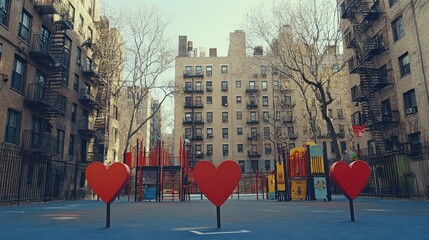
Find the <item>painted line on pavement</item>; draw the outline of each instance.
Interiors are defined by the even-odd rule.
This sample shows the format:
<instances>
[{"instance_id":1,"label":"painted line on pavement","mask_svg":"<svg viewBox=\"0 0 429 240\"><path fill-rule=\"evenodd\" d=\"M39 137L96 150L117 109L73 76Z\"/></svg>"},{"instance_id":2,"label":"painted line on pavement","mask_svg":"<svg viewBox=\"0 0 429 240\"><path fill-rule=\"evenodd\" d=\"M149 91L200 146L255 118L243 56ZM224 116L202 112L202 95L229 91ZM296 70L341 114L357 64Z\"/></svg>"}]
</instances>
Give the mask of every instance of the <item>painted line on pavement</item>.
<instances>
[{"instance_id":1,"label":"painted line on pavement","mask_svg":"<svg viewBox=\"0 0 429 240\"><path fill-rule=\"evenodd\" d=\"M251 232L247 230L233 231L217 232L203 232L197 231L191 230L193 231L189 231L198 235L210 235L227 234L234 234L245 233L249 233Z\"/></svg>"}]
</instances>

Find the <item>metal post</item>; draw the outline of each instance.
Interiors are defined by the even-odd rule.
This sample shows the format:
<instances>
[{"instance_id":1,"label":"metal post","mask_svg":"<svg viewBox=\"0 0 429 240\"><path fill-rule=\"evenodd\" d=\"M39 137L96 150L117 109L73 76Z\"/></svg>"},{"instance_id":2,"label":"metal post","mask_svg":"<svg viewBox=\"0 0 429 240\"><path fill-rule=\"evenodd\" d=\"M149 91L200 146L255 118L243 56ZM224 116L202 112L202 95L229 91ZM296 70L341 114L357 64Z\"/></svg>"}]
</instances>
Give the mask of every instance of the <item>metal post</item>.
<instances>
[{"instance_id":1,"label":"metal post","mask_svg":"<svg viewBox=\"0 0 429 240\"><path fill-rule=\"evenodd\" d=\"M157 188L156 186L157 192L156 190L157 196L157 201L160 202L161 198L161 187L160 189L161 181L161 141L159 138L158 143L158 155L157 178Z\"/></svg>"},{"instance_id":2,"label":"metal post","mask_svg":"<svg viewBox=\"0 0 429 240\"><path fill-rule=\"evenodd\" d=\"M217 228L220 229L221 227L221 221L220 210L220 206L218 206L216 207L217 213Z\"/></svg>"},{"instance_id":3,"label":"metal post","mask_svg":"<svg viewBox=\"0 0 429 240\"><path fill-rule=\"evenodd\" d=\"M350 211L351 221L354 222L355 222L354 209L353 203L353 199L349 199L349 203Z\"/></svg>"},{"instance_id":4,"label":"metal post","mask_svg":"<svg viewBox=\"0 0 429 240\"><path fill-rule=\"evenodd\" d=\"M136 203L137 199L137 191L138 177L139 159L138 161L139 153L139 139L137 139L136 154L136 161L135 174L135 178L134 195L134 200Z\"/></svg>"},{"instance_id":5,"label":"metal post","mask_svg":"<svg viewBox=\"0 0 429 240\"><path fill-rule=\"evenodd\" d=\"M110 203L107 203L106 206L106 228L109 228L110 226Z\"/></svg>"}]
</instances>

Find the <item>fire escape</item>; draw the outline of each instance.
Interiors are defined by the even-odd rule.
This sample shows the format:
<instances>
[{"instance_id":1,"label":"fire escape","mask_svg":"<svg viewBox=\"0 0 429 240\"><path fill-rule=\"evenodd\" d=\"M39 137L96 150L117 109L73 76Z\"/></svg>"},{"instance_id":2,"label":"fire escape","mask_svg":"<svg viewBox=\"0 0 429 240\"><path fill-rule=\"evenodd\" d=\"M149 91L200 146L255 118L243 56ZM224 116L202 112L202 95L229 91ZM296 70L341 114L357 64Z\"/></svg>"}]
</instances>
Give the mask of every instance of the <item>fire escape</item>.
<instances>
[{"instance_id":1,"label":"fire escape","mask_svg":"<svg viewBox=\"0 0 429 240\"><path fill-rule=\"evenodd\" d=\"M197 132L197 126L201 126L205 123L202 118L197 118L195 111L197 109L203 109L202 96L204 92L202 85L197 87L194 80L199 79L204 80L204 75L203 71L200 67L196 67L195 71L191 69L186 69L183 75L183 79L192 79L191 86L185 86L184 93L186 94L184 108L185 110L190 109L191 111L191 116L187 120L185 117L183 124L191 126L191 133L185 133L184 138L190 140L189 163L189 167L193 168L197 162L197 159L202 159L204 155L203 153L202 144L195 144L202 142L204 138L203 139L202 127L200 132ZM201 149L197 149L197 145L199 145ZM198 94L198 98L194 96Z\"/></svg>"},{"instance_id":2,"label":"fire escape","mask_svg":"<svg viewBox=\"0 0 429 240\"><path fill-rule=\"evenodd\" d=\"M356 103L356 106L361 105L360 124L365 124L367 130L371 132L376 149L370 150L370 155L376 155L386 152L386 138L383 134L387 128L392 129L398 127L399 111L391 109L390 104L387 106L382 104L378 99L376 94L380 94L382 90L393 82L392 78L391 63L387 61L383 66L379 58L387 49L388 44L387 29L380 6L379 0L373 2L372 4L367 1L355 0L345 0L341 6L341 18L350 22L351 26L349 31L345 33L345 47L353 50L354 54L348 61L348 65L350 74L359 74L360 78L360 85L356 85L351 89L352 101Z\"/></svg>"},{"instance_id":3,"label":"fire escape","mask_svg":"<svg viewBox=\"0 0 429 240\"><path fill-rule=\"evenodd\" d=\"M248 116L246 120L248 127L251 131L248 135L248 151L247 149L249 159L252 159L252 161L258 161L254 158L259 159L261 156L261 151L262 147L261 145L261 141L259 141L259 136L257 131L259 130L257 127L259 124L258 108L259 90L256 84L256 80L258 78L258 74L254 74L253 77L255 81L250 81L245 91L245 92L248 97L247 101L246 106L248 110ZM257 130L252 133L252 128Z\"/></svg>"},{"instance_id":4,"label":"fire escape","mask_svg":"<svg viewBox=\"0 0 429 240\"><path fill-rule=\"evenodd\" d=\"M66 99L62 94L64 79L66 79L70 63L70 50L67 45L66 31L73 29L73 23L65 7L61 1L40 1L34 1L34 7L36 11L47 19L50 19L53 23L51 33L34 34L30 52L30 56L36 60L48 70L48 75L46 79L40 76L37 81L29 85L25 97L25 101L28 106L37 111L43 116L43 120L39 129L24 132L24 149L39 151L50 154L55 153L55 140L52 136L52 128L57 123L58 117L65 114L66 104Z\"/></svg>"}]
</instances>

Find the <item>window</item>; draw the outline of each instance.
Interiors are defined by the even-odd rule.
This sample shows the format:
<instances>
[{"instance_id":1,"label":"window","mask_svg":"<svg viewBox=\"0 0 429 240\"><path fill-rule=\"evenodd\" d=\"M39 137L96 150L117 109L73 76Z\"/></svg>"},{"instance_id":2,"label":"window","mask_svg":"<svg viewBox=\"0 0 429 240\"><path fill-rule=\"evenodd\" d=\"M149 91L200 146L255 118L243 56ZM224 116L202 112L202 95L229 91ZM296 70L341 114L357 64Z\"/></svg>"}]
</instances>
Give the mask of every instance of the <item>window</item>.
<instances>
[{"instance_id":1,"label":"window","mask_svg":"<svg viewBox=\"0 0 429 240\"><path fill-rule=\"evenodd\" d=\"M70 55L72 42L70 38L69 37L65 37L65 41L63 51L63 58L62 63L68 68L69 68L70 62Z\"/></svg>"},{"instance_id":2,"label":"window","mask_svg":"<svg viewBox=\"0 0 429 240\"><path fill-rule=\"evenodd\" d=\"M212 104L212 96L207 96L206 100L207 104Z\"/></svg>"},{"instance_id":3,"label":"window","mask_svg":"<svg viewBox=\"0 0 429 240\"><path fill-rule=\"evenodd\" d=\"M251 165L252 171L253 173L257 172L259 168L258 165L258 160L251 160Z\"/></svg>"},{"instance_id":4,"label":"window","mask_svg":"<svg viewBox=\"0 0 429 240\"><path fill-rule=\"evenodd\" d=\"M221 90L224 91L228 91L228 82L226 81L222 81L221 84Z\"/></svg>"},{"instance_id":5,"label":"window","mask_svg":"<svg viewBox=\"0 0 429 240\"><path fill-rule=\"evenodd\" d=\"M202 75L203 74L202 67L203 66L197 66L195 67L196 75Z\"/></svg>"},{"instance_id":6,"label":"window","mask_svg":"<svg viewBox=\"0 0 429 240\"><path fill-rule=\"evenodd\" d=\"M274 90L278 90L279 88L279 82L280 81L277 80L273 81L273 88Z\"/></svg>"},{"instance_id":7,"label":"window","mask_svg":"<svg viewBox=\"0 0 429 240\"><path fill-rule=\"evenodd\" d=\"M11 88L17 91L21 92L23 91L24 83L24 76L26 68L26 63L20 58L16 56L15 58L13 71L12 73L12 77Z\"/></svg>"},{"instance_id":8,"label":"window","mask_svg":"<svg viewBox=\"0 0 429 240\"><path fill-rule=\"evenodd\" d=\"M208 144L206 150L207 148L207 154L205 155L211 156L213 153L213 145L212 144Z\"/></svg>"},{"instance_id":9,"label":"window","mask_svg":"<svg viewBox=\"0 0 429 240\"><path fill-rule=\"evenodd\" d=\"M186 112L185 115L185 122L189 123L190 122L192 121L192 113L188 112Z\"/></svg>"},{"instance_id":10,"label":"window","mask_svg":"<svg viewBox=\"0 0 429 240\"><path fill-rule=\"evenodd\" d=\"M202 122L203 121L202 116L202 112L196 112L195 115L195 121L198 122Z\"/></svg>"},{"instance_id":11,"label":"window","mask_svg":"<svg viewBox=\"0 0 429 240\"><path fill-rule=\"evenodd\" d=\"M401 16L403 15L399 16L392 22L392 26L393 36L395 41L400 40L405 34L404 26L403 21L403 17Z\"/></svg>"},{"instance_id":12,"label":"window","mask_svg":"<svg viewBox=\"0 0 429 240\"><path fill-rule=\"evenodd\" d=\"M393 6L397 1L398 3L398 0L389 0L389 7Z\"/></svg>"},{"instance_id":13,"label":"window","mask_svg":"<svg viewBox=\"0 0 429 240\"><path fill-rule=\"evenodd\" d=\"M224 138L228 138L228 128L222 128L222 137Z\"/></svg>"},{"instance_id":14,"label":"window","mask_svg":"<svg viewBox=\"0 0 429 240\"><path fill-rule=\"evenodd\" d=\"M271 168L270 165L270 160L265 160L265 171L268 172L269 172Z\"/></svg>"},{"instance_id":15,"label":"window","mask_svg":"<svg viewBox=\"0 0 429 240\"><path fill-rule=\"evenodd\" d=\"M207 112L206 114L207 118L207 122L212 122L213 120L213 112Z\"/></svg>"},{"instance_id":16,"label":"window","mask_svg":"<svg viewBox=\"0 0 429 240\"><path fill-rule=\"evenodd\" d=\"M185 128L185 132L184 137L186 139L191 139L191 133L192 129L190 128Z\"/></svg>"},{"instance_id":17,"label":"window","mask_svg":"<svg viewBox=\"0 0 429 240\"><path fill-rule=\"evenodd\" d=\"M401 76L403 76L409 73L410 73L410 62L408 52L407 52L398 58L399 61L399 64Z\"/></svg>"},{"instance_id":18,"label":"window","mask_svg":"<svg viewBox=\"0 0 429 240\"><path fill-rule=\"evenodd\" d=\"M211 81L207 81L206 84L206 91L211 92L213 89L212 82Z\"/></svg>"},{"instance_id":19,"label":"window","mask_svg":"<svg viewBox=\"0 0 429 240\"><path fill-rule=\"evenodd\" d=\"M201 82L196 82L195 85L195 91L201 91L199 92L203 91L203 87Z\"/></svg>"},{"instance_id":20,"label":"window","mask_svg":"<svg viewBox=\"0 0 429 240\"><path fill-rule=\"evenodd\" d=\"M241 82L242 81L238 80L236 82L236 88L241 88Z\"/></svg>"},{"instance_id":21,"label":"window","mask_svg":"<svg viewBox=\"0 0 429 240\"><path fill-rule=\"evenodd\" d=\"M250 120L253 122L257 121L257 117L255 116L257 116L256 112L250 112Z\"/></svg>"},{"instance_id":22,"label":"window","mask_svg":"<svg viewBox=\"0 0 429 240\"><path fill-rule=\"evenodd\" d=\"M88 34L87 39L92 42L93 38L93 31L88 25L88 27L87 36Z\"/></svg>"},{"instance_id":23,"label":"window","mask_svg":"<svg viewBox=\"0 0 429 240\"><path fill-rule=\"evenodd\" d=\"M275 114L275 120L280 120L280 111L276 111Z\"/></svg>"},{"instance_id":24,"label":"window","mask_svg":"<svg viewBox=\"0 0 429 240\"><path fill-rule=\"evenodd\" d=\"M416 133L409 134L408 137L410 145L411 155L416 155L421 153L422 144L421 143L420 136L420 132L416 132Z\"/></svg>"},{"instance_id":25,"label":"window","mask_svg":"<svg viewBox=\"0 0 429 240\"><path fill-rule=\"evenodd\" d=\"M268 106L269 105L268 102L268 96L262 96L262 105L264 106Z\"/></svg>"},{"instance_id":26,"label":"window","mask_svg":"<svg viewBox=\"0 0 429 240\"><path fill-rule=\"evenodd\" d=\"M416 100L415 91L414 89L411 90L403 94L404 107L405 115L409 115L417 113L418 111Z\"/></svg>"},{"instance_id":27,"label":"window","mask_svg":"<svg viewBox=\"0 0 429 240\"><path fill-rule=\"evenodd\" d=\"M75 92L78 92L79 90L79 75L75 74L74 77L73 88Z\"/></svg>"},{"instance_id":28,"label":"window","mask_svg":"<svg viewBox=\"0 0 429 240\"><path fill-rule=\"evenodd\" d=\"M28 12L23 11L21 14L21 15L19 23L19 27L18 36L23 39L23 40L28 41L30 36L31 22L31 17Z\"/></svg>"},{"instance_id":29,"label":"window","mask_svg":"<svg viewBox=\"0 0 429 240\"><path fill-rule=\"evenodd\" d=\"M228 144L223 144L222 147L223 152L223 156L228 156L229 152L229 149Z\"/></svg>"},{"instance_id":30,"label":"window","mask_svg":"<svg viewBox=\"0 0 429 240\"><path fill-rule=\"evenodd\" d=\"M207 76L211 76L212 74L212 66L206 66L206 74Z\"/></svg>"},{"instance_id":31,"label":"window","mask_svg":"<svg viewBox=\"0 0 429 240\"><path fill-rule=\"evenodd\" d=\"M268 68L265 66L261 66L261 75L264 79L266 77L268 72Z\"/></svg>"},{"instance_id":32,"label":"window","mask_svg":"<svg viewBox=\"0 0 429 240\"><path fill-rule=\"evenodd\" d=\"M237 127L237 135L243 135L243 128L241 127Z\"/></svg>"},{"instance_id":33,"label":"window","mask_svg":"<svg viewBox=\"0 0 429 240\"><path fill-rule=\"evenodd\" d=\"M68 154L69 156L73 156L74 155L74 151L75 139L74 135L70 135L69 141L69 145Z\"/></svg>"},{"instance_id":34,"label":"window","mask_svg":"<svg viewBox=\"0 0 429 240\"><path fill-rule=\"evenodd\" d=\"M249 90L255 90L256 89L255 82L256 81L249 81Z\"/></svg>"},{"instance_id":35,"label":"window","mask_svg":"<svg viewBox=\"0 0 429 240\"><path fill-rule=\"evenodd\" d=\"M63 74L62 84L67 87L68 87L69 81L69 72L67 71L66 70Z\"/></svg>"},{"instance_id":36,"label":"window","mask_svg":"<svg viewBox=\"0 0 429 240\"><path fill-rule=\"evenodd\" d=\"M64 152L64 144L65 132L63 130L57 129L57 138L56 153L60 156L62 156Z\"/></svg>"},{"instance_id":37,"label":"window","mask_svg":"<svg viewBox=\"0 0 429 240\"><path fill-rule=\"evenodd\" d=\"M196 98L195 96L195 102L196 106L202 106L202 97L201 96L197 96Z\"/></svg>"},{"instance_id":38,"label":"window","mask_svg":"<svg viewBox=\"0 0 429 240\"><path fill-rule=\"evenodd\" d=\"M388 99L381 102L381 113L382 121L392 121L392 115L391 108L390 99Z\"/></svg>"},{"instance_id":39,"label":"window","mask_svg":"<svg viewBox=\"0 0 429 240\"><path fill-rule=\"evenodd\" d=\"M241 173L245 173L245 161L244 160L240 160L239 162L238 160L241 169Z\"/></svg>"},{"instance_id":40,"label":"window","mask_svg":"<svg viewBox=\"0 0 429 240\"><path fill-rule=\"evenodd\" d=\"M9 6L10 0L3 0L1 1L0 2L0 24L2 24L7 26L8 22L9 14Z\"/></svg>"},{"instance_id":41,"label":"window","mask_svg":"<svg viewBox=\"0 0 429 240\"><path fill-rule=\"evenodd\" d=\"M203 135L202 128L197 128L195 129L195 133L196 135L195 134L196 139L203 139Z\"/></svg>"},{"instance_id":42,"label":"window","mask_svg":"<svg viewBox=\"0 0 429 240\"><path fill-rule=\"evenodd\" d=\"M268 127L264 127L264 131L263 129L264 133L264 137L270 137L270 128Z\"/></svg>"},{"instance_id":43,"label":"window","mask_svg":"<svg viewBox=\"0 0 429 240\"><path fill-rule=\"evenodd\" d=\"M241 103L242 101L241 96L236 96L236 103Z\"/></svg>"},{"instance_id":44,"label":"window","mask_svg":"<svg viewBox=\"0 0 429 240\"><path fill-rule=\"evenodd\" d=\"M113 118L117 120L119 120L119 110L118 106L114 105L113 108Z\"/></svg>"},{"instance_id":45,"label":"window","mask_svg":"<svg viewBox=\"0 0 429 240\"><path fill-rule=\"evenodd\" d=\"M237 120L241 120L242 118L242 112L241 111L237 111L236 114L236 118Z\"/></svg>"},{"instance_id":46,"label":"window","mask_svg":"<svg viewBox=\"0 0 429 240\"><path fill-rule=\"evenodd\" d=\"M340 143L340 149L341 153L345 154L347 151L347 149L346 142L342 141Z\"/></svg>"},{"instance_id":47,"label":"window","mask_svg":"<svg viewBox=\"0 0 429 240\"><path fill-rule=\"evenodd\" d=\"M265 154L271 154L272 152L271 144L270 143L266 143L265 146Z\"/></svg>"},{"instance_id":48,"label":"window","mask_svg":"<svg viewBox=\"0 0 429 240\"><path fill-rule=\"evenodd\" d=\"M83 35L84 34L83 31L84 23L84 19L82 15L79 16L79 20L78 29L79 33Z\"/></svg>"},{"instance_id":49,"label":"window","mask_svg":"<svg viewBox=\"0 0 429 240\"><path fill-rule=\"evenodd\" d=\"M77 104L75 103L72 104L71 115L71 121L72 123L76 123L77 109Z\"/></svg>"},{"instance_id":50,"label":"window","mask_svg":"<svg viewBox=\"0 0 429 240\"><path fill-rule=\"evenodd\" d=\"M70 18L71 16L71 21L74 22L75 18L75 9L71 3L69 1L69 7L68 11Z\"/></svg>"},{"instance_id":51,"label":"window","mask_svg":"<svg viewBox=\"0 0 429 240\"><path fill-rule=\"evenodd\" d=\"M185 66L185 74L192 74L193 67L191 66Z\"/></svg>"},{"instance_id":52,"label":"window","mask_svg":"<svg viewBox=\"0 0 429 240\"><path fill-rule=\"evenodd\" d=\"M67 108L66 110L67 104L67 98L64 96L60 95L59 98L58 109L64 112L66 112Z\"/></svg>"},{"instance_id":53,"label":"window","mask_svg":"<svg viewBox=\"0 0 429 240\"><path fill-rule=\"evenodd\" d=\"M189 92L192 91L192 83L190 82L185 82L185 86L184 90L185 92Z\"/></svg>"},{"instance_id":54,"label":"window","mask_svg":"<svg viewBox=\"0 0 429 240\"><path fill-rule=\"evenodd\" d=\"M263 91L267 91L268 89L268 82L266 81L262 81L262 89Z\"/></svg>"},{"instance_id":55,"label":"window","mask_svg":"<svg viewBox=\"0 0 429 240\"><path fill-rule=\"evenodd\" d=\"M222 96L221 100L222 100L221 104L223 105L221 106L228 106L228 103L227 96Z\"/></svg>"},{"instance_id":56,"label":"window","mask_svg":"<svg viewBox=\"0 0 429 240\"><path fill-rule=\"evenodd\" d=\"M5 142L16 144L20 143L19 142L19 140L21 121L21 114L20 112L9 109L8 112L6 124L5 135Z\"/></svg>"},{"instance_id":57,"label":"window","mask_svg":"<svg viewBox=\"0 0 429 240\"><path fill-rule=\"evenodd\" d=\"M250 135L252 139L256 139L258 135L257 130L257 128L256 127L252 127L251 130Z\"/></svg>"},{"instance_id":58,"label":"window","mask_svg":"<svg viewBox=\"0 0 429 240\"><path fill-rule=\"evenodd\" d=\"M239 153L243 152L243 144L237 144L237 152L241 152Z\"/></svg>"},{"instance_id":59,"label":"window","mask_svg":"<svg viewBox=\"0 0 429 240\"><path fill-rule=\"evenodd\" d=\"M228 112L222 112L222 122L227 123L228 121Z\"/></svg>"},{"instance_id":60,"label":"window","mask_svg":"<svg viewBox=\"0 0 429 240\"><path fill-rule=\"evenodd\" d=\"M207 138L212 138L213 136L213 128L207 128L206 133L207 131Z\"/></svg>"},{"instance_id":61,"label":"window","mask_svg":"<svg viewBox=\"0 0 429 240\"><path fill-rule=\"evenodd\" d=\"M263 120L264 122L268 122L269 120L269 112L268 111L264 111L263 114Z\"/></svg>"},{"instance_id":62,"label":"window","mask_svg":"<svg viewBox=\"0 0 429 240\"><path fill-rule=\"evenodd\" d=\"M222 65L221 68L221 74L227 74L228 72L228 66L224 65Z\"/></svg>"}]
</instances>

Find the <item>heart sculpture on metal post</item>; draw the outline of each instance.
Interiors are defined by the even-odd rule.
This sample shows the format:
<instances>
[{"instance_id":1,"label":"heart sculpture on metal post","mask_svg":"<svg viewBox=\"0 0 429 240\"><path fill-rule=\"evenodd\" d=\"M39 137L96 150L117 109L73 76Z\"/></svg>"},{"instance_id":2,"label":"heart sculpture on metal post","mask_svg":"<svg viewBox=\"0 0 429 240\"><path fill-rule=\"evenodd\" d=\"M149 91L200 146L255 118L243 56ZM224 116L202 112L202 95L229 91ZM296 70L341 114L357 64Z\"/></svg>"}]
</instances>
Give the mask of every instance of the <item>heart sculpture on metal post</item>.
<instances>
[{"instance_id":1,"label":"heart sculpture on metal post","mask_svg":"<svg viewBox=\"0 0 429 240\"><path fill-rule=\"evenodd\" d=\"M349 166L346 162L342 161L335 162L330 169L330 175L335 185L340 188L340 189L348 199L355 199L365 186L367 184L370 174L370 169L367 163L361 160L353 161Z\"/></svg>"},{"instance_id":2,"label":"heart sculpture on metal post","mask_svg":"<svg viewBox=\"0 0 429 240\"><path fill-rule=\"evenodd\" d=\"M240 167L236 162L232 160L228 160L224 161L216 168L210 161L205 160L197 163L194 168L193 174L195 181L202 192L214 205L218 207L222 205L228 198L232 194L234 190L237 186L241 177L241 171Z\"/></svg>"},{"instance_id":3,"label":"heart sculpture on metal post","mask_svg":"<svg viewBox=\"0 0 429 240\"><path fill-rule=\"evenodd\" d=\"M94 162L89 165L86 170L85 173L88 183L93 190L104 202L108 204L114 201L115 198L117 197L128 182L130 178L130 172L129 167L122 163L114 163L111 165L105 165L99 162Z\"/></svg>"}]
</instances>

